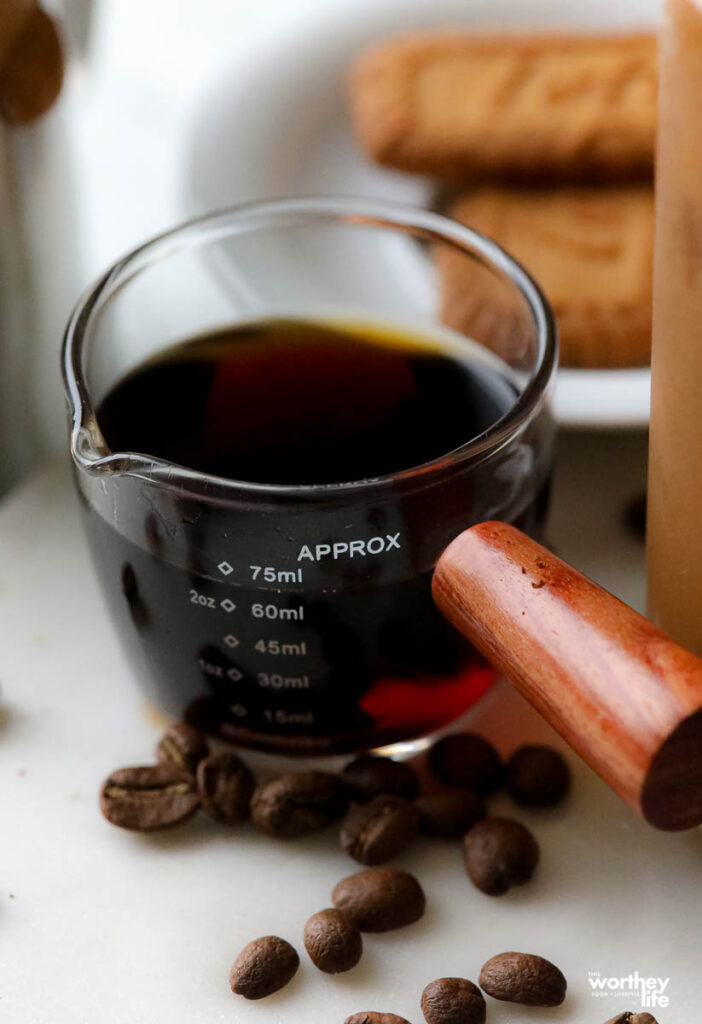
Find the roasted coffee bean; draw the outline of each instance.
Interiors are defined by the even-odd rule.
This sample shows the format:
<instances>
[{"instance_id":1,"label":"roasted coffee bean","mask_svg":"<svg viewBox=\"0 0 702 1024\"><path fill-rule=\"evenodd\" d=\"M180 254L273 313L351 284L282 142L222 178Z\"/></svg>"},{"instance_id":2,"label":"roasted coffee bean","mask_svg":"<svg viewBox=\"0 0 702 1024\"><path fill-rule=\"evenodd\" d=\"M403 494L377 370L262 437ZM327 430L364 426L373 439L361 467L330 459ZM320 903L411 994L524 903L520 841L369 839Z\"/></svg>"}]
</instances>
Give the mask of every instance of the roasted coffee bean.
<instances>
[{"instance_id":1,"label":"roasted coffee bean","mask_svg":"<svg viewBox=\"0 0 702 1024\"><path fill-rule=\"evenodd\" d=\"M332 899L334 906L347 914L362 932L384 932L408 925L418 920L424 913L426 902L424 893L418 881L409 873L394 868L372 868L343 878L333 890Z\"/></svg>"},{"instance_id":2,"label":"roasted coffee bean","mask_svg":"<svg viewBox=\"0 0 702 1024\"><path fill-rule=\"evenodd\" d=\"M344 1024L410 1024L406 1019L391 1013L386 1013L374 1011L368 1011L354 1014L346 1018Z\"/></svg>"},{"instance_id":3,"label":"roasted coffee bean","mask_svg":"<svg viewBox=\"0 0 702 1024\"><path fill-rule=\"evenodd\" d=\"M480 973L479 982L481 988L495 999L533 1006L551 1007L560 1005L565 999L567 983L563 974L553 963L537 955L512 952L506 952L490 959L484 964Z\"/></svg>"},{"instance_id":4,"label":"roasted coffee bean","mask_svg":"<svg viewBox=\"0 0 702 1024\"><path fill-rule=\"evenodd\" d=\"M418 797L414 804L420 814L420 828L425 834L448 838L460 838L477 822L486 816L487 810L484 800L467 789L456 787Z\"/></svg>"},{"instance_id":5,"label":"roasted coffee bean","mask_svg":"<svg viewBox=\"0 0 702 1024\"><path fill-rule=\"evenodd\" d=\"M564 800L570 788L571 774L567 763L557 750L549 747L536 745L525 745L516 750L508 761L506 769L506 782L507 790L515 801L523 806L554 807Z\"/></svg>"},{"instance_id":6,"label":"roasted coffee bean","mask_svg":"<svg viewBox=\"0 0 702 1024\"><path fill-rule=\"evenodd\" d=\"M403 798L390 795L374 797L369 803L352 806L341 826L340 837L341 846L349 855L362 864L371 865L381 864L395 856L408 846L417 834L419 826L419 812L413 804Z\"/></svg>"},{"instance_id":7,"label":"roasted coffee bean","mask_svg":"<svg viewBox=\"0 0 702 1024\"><path fill-rule=\"evenodd\" d=\"M335 908L330 908L320 911L309 918L305 925L303 934L304 944L311 960L318 969L326 973L333 974L344 972L354 967L360 960L363 947L361 934L357 926L347 914Z\"/></svg>"},{"instance_id":8,"label":"roasted coffee bean","mask_svg":"<svg viewBox=\"0 0 702 1024\"><path fill-rule=\"evenodd\" d=\"M650 1014L646 1012L642 1013L637 1013L629 1011L618 1014L610 1019L604 1024L658 1024L655 1018Z\"/></svg>"},{"instance_id":9,"label":"roasted coffee bean","mask_svg":"<svg viewBox=\"0 0 702 1024\"><path fill-rule=\"evenodd\" d=\"M533 835L525 826L511 819L495 817L487 817L474 826L464 838L464 857L467 873L477 888L488 895L497 896L506 893L511 887L524 884L531 879L539 860L539 847Z\"/></svg>"},{"instance_id":10,"label":"roasted coffee bean","mask_svg":"<svg viewBox=\"0 0 702 1024\"><path fill-rule=\"evenodd\" d=\"M431 770L436 777L448 786L459 786L467 788L481 796L489 795L503 784L504 770L501 759L493 746L480 736L470 733L460 733L446 736L435 743L429 752L428 762Z\"/></svg>"},{"instance_id":11,"label":"roasted coffee bean","mask_svg":"<svg viewBox=\"0 0 702 1024\"><path fill-rule=\"evenodd\" d=\"M103 815L113 824L126 829L146 831L169 827L183 822L197 810L200 801L194 780L190 774L171 762L156 765L125 768L115 771L105 781L100 792L100 805Z\"/></svg>"},{"instance_id":12,"label":"roasted coffee bean","mask_svg":"<svg viewBox=\"0 0 702 1024\"><path fill-rule=\"evenodd\" d=\"M390 794L413 800L419 790L419 782L414 769L406 762L398 761L391 758L371 755L362 755L346 765L341 774L342 780L348 788L351 798L358 802L365 802L376 796Z\"/></svg>"},{"instance_id":13,"label":"roasted coffee bean","mask_svg":"<svg viewBox=\"0 0 702 1024\"><path fill-rule=\"evenodd\" d=\"M249 942L240 952L231 969L229 979L232 992L250 1000L257 1000L268 996L284 987L294 977L299 965L299 957L293 946L285 940L276 936L266 936Z\"/></svg>"},{"instance_id":14,"label":"roasted coffee bean","mask_svg":"<svg viewBox=\"0 0 702 1024\"><path fill-rule=\"evenodd\" d=\"M174 722L166 732L158 744L157 749L157 758L159 763L171 762L194 774L200 761L208 755L208 748L207 743L202 734L185 722Z\"/></svg>"},{"instance_id":15,"label":"roasted coffee bean","mask_svg":"<svg viewBox=\"0 0 702 1024\"><path fill-rule=\"evenodd\" d=\"M344 815L347 805L346 789L337 776L321 772L307 771L282 775L255 789L251 804L251 814L254 824L265 833L277 838L299 838L323 829Z\"/></svg>"},{"instance_id":16,"label":"roasted coffee bean","mask_svg":"<svg viewBox=\"0 0 702 1024\"><path fill-rule=\"evenodd\" d=\"M434 980L426 986L421 996L421 1009L428 1024L484 1024L486 1017L486 1002L478 987L467 979L447 977Z\"/></svg>"},{"instance_id":17,"label":"roasted coffee bean","mask_svg":"<svg viewBox=\"0 0 702 1024\"><path fill-rule=\"evenodd\" d=\"M236 755L227 752L208 756L201 761L197 769L197 783L203 810L216 820L229 824L236 824L249 818L251 801L255 786L255 778L245 763Z\"/></svg>"}]
</instances>

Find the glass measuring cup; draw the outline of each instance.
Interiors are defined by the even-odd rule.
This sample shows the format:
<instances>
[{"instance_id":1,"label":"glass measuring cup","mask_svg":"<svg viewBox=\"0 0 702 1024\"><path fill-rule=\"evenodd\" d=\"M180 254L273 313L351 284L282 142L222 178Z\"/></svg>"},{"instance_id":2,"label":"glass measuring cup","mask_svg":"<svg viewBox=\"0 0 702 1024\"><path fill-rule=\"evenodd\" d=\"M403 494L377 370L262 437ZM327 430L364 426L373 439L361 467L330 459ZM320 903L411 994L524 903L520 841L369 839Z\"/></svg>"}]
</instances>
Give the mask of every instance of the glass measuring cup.
<instances>
[{"instance_id":1,"label":"glass measuring cup","mask_svg":"<svg viewBox=\"0 0 702 1024\"><path fill-rule=\"evenodd\" d=\"M482 695L494 673L438 613L429 596L431 572L445 546L464 528L483 519L502 518L538 535L545 510L553 432L548 400L558 348L549 307L528 274L491 241L435 213L370 200L309 198L254 203L198 219L152 240L113 266L82 299L66 330L63 371L71 418L70 447L90 545L112 616L142 686L156 705L225 738L261 749L327 753L415 740L454 719ZM111 451L100 429L100 404L116 383L147 360L185 339L265 317L363 324L425 340L473 366L479 378L509 389L509 404L480 435L428 462L385 476L325 485L274 485L221 478L138 451ZM462 319L471 337L445 328L434 257L464 261L467 300Z\"/></svg>"}]
</instances>

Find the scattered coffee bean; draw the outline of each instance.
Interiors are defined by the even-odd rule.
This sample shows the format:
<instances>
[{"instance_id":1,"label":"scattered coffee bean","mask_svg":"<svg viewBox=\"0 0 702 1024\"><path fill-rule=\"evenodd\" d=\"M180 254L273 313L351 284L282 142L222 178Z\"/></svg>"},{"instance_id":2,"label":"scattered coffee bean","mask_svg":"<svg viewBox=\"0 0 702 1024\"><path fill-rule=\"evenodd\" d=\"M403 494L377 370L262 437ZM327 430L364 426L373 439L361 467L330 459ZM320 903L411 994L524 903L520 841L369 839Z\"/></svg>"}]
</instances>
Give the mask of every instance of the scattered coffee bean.
<instances>
[{"instance_id":1,"label":"scattered coffee bean","mask_svg":"<svg viewBox=\"0 0 702 1024\"><path fill-rule=\"evenodd\" d=\"M247 820L250 816L251 799L255 788L254 776L245 763L236 755L227 752L206 756L197 767L197 783L203 810L216 820L229 824L235 824Z\"/></svg>"},{"instance_id":2,"label":"scattered coffee bean","mask_svg":"<svg viewBox=\"0 0 702 1024\"><path fill-rule=\"evenodd\" d=\"M384 932L408 925L418 920L424 913L426 901L424 893L418 881L408 873L394 868L372 868L342 879L333 890L332 899L334 906L348 914L362 932Z\"/></svg>"},{"instance_id":3,"label":"scattered coffee bean","mask_svg":"<svg viewBox=\"0 0 702 1024\"><path fill-rule=\"evenodd\" d=\"M464 838L464 858L467 873L476 887L487 895L496 896L506 893L511 887L524 884L531 879L539 860L539 847L532 833L520 823L511 819L495 817L487 817L474 826Z\"/></svg>"},{"instance_id":4,"label":"scattered coffee bean","mask_svg":"<svg viewBox=\"0 0 702 1024\"><path fill-rule=\"evenodd\" d=\"M251 814L254 824L265 833L277 838L299 838L323 829L343 816L347 806L346 789L336 775L320 772L308 771L283 775L255 789L251 804Z\"/></svg>"},{"instance_id":5,"label":"scattered coffee bean","mask_svg":"<svg viewBox=\"0 0 702 1024\"><path fill-rule=\"evenodd\" d=\"M354 1014L346 1018L344 1024L410 1024L406 1019L391 1013L386 1013L374 1011L368 1011Z\"/></svg>"},{"instance_id":6,"label":"scattered coffee bean","mask_svg":"<svg viewBox=\"0 0 702 1024\"><path fill-rule=\"evenodd\" d=\"M340 838L341 846L349 855L362 864L373 865L384 863L405 849L416 836L419 826L419 812L413 804L401 797L389 795L382 795L373 798L369 803L353 805L341 825Z\"/></svg>"},{"instance_id":7,"label":"scattered coffee bean","mask_svg":"<svg viewBox=\"0 0 702 1024\"><path fill-rule=\"evenodd\" d=\"M419 783L415 771L407 762L397 761L391 758L371 755L362 755L345 766L341 773L342 781L347 785L351 798L358 802L365 802L376 796L391 794L413 800L419 790Z\"/></svg>"},{"instance_id":8,"label":"scattered coffee bean","mask_svg":"<svg viewBox=\"0 0 702 1024\"><path fill-rule=\"evenodd\" d=\"M646 1012L642 1013L637 1013L629 1011L618 1014L614 1017L609 1019L605 1024L658 1024L655 1018L650 1014Z\"/></svg>"},{"instance_id":9,"label":"scattered coffee bean","mask_svg":"<svg viewBox=\"0 0 702 1024\"><path fill-rule=\"evenodd\" d=\"M334 974L348 971L358 963L362 954L362 936L357 926L346 913L335 908L329 908L321 911L309 918L305 925L303 936L305 947L312 961L317 968L325 973Z\"/></svg>"},{"instance_id":10,"label":"scattered coffee bean","mask_svg":"<svg viewBox=\"0 0 702 1024\"><path fill-rule=\"evenodd\" d=\"M425 834L448 838L460 838L477 822L486 816L487 810L484 800L466 788L450 788L443 791L422 796L414 802L420 814L420 828Z\"/></svg>"},{"instance_id":11,"label":"scattered coffee bean","mask_svg":"<svg viewBox=\"0 0 702 1024\"><path fill-rule=\"evenodd\" d=\"M570 788L571 774L568 765L559 752L550 747L534 745L525 745L516 750L507 763L506 772L506 785L509 793L516 802L524 806L547 807L554 807L564 800Z\"/></svg>"},{"instance_id":12,"label":"scattered coffee bean","mask_svg":"<svg viewBox=\"0 0 702 1024\"><path fill-rule=\"evenodd\" d=\"M447 977L434 980L426 986L421 996L421 1009L428 1024L484 1024L486 1017L486 1002L478 987L467 979Z\"/></svg>"},{"instance_id":13,"label":"scattered coffee bean","mask_svg":"<svg viewBox=\"0 0 702 1024\"><path fill-rule=\"evenodd\" d=\"M287 941L276 936L266 936L249 942L239 954L232 967L229 979L232 992L250 1000L257 1000L268 996L284 987L294 977L299 965L299 957L293 946Z\"/></svg>"},{"instance_id":14,"label":"scattered coffee bean","mask_svg":"<svg viewBox=\"0 0 702 1024\"><path fill-rule=\"evenodd\" d=\"M157 749L157 758L159 763L171 762L194 774L200 761L208 755L208 748L207 743L201 733L185 722L174 722L166 732L158 744Z\"/></svg>"},{"instance_id":15,"label":"scattered coffee bean","mask_svg":"<svg viewBox=\"0 0 702 1024\"><path fill-rule=\"evenodd\" d=\"M560 1005L565 999L567 983L563 974L553 963L537 955L512 952L506 952L490 959L484 964L480 973L479 983L483 990L496 999L532 1006L552 1007Z\"/></svg>"},{"instance_id":16,"label":"scattered coffee bean","mask_svg":"<svg viewBox=\"0 0 702 1024\"><path fill-rule=\"evenodd\" d=\"M194 780L190 774L170 761L151 766L123 768L113 772L104 782L100 795L100 805L103 815L113 824L122 828L140 831L148 831L172 826L181 823L194 814L199 805L199 798Z\"/></svg>"},{"instance_id":17,"label":"scattered coffee bean","mask_svg":"<svg viewBox=\"0 0 702 1024\"><path fill-rule=\"evenodd\" d=\"M436 742L429 752L428 763L433 774L448 786L463 786L482 796L487 795L499 788L503 781L504 771L501 759L493 746L480 736L470 733L461 733L447 736Z\"/></svg>"}]
</instances>

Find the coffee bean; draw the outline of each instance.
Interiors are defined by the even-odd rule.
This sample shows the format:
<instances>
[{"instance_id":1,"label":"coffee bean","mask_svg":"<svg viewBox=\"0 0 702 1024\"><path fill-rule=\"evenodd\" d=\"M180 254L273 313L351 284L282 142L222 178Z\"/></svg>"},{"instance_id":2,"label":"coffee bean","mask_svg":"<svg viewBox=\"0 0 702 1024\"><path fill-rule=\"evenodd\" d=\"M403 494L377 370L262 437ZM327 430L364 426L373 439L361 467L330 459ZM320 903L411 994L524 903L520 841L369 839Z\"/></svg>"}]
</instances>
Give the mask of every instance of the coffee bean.
<instances>
[{"instance_id":1,"label":"coffee bean","mask_svg":"<svg viewBox=\"0 0 702 1024\"><path fill-rule=\"evenodd\" d=\"M391 1013L386 1013L374 1011L368 1011L354 1014L346 1018L344 1024L410 1024L406 1019Z\"/></svg>"},{"instance_id":2,"label":"coffee bean","mask_svg":"<svg viewBox=\"0 0 702 1024\"><path fill-rule=\"evenodd\" d=\"M231 753L222 753L208 756L199 763L197 770L197 783L203 810L216 820L229 824L235 824L247 820L250 816L251 799L255 788L255 778L245 763L237 756Z\"/></svg>"},{"instance_id":3,"label":"coffee bean","mask_svg":"<svg viewBox=\"0 0 702 1024\"><path fill-rule=\"evenodd\" d=\"M239 954L231 969L229 979L232 992L250 1000L257 1000L268 996L284 987L294 977L299 965L299 957L293 946L287 941L276 936L266 936L249 942Z\"/></svg>"},{"instance_id":4,"label":"coffee bean","mask_svg":"<svg viewBox=\"0 0 702 1024\"><path fill-rule=\"evenodd\" d=\"M387 861L407 847L417 834L419 825L419 813L412 803L400 797L389 795L382 795L373 798L369 803L353 805L341 826L340 837L341 846L351 857L363 864L374 865Z\"/></svg>"},{"instance_id":5,"label":"coffee bean","mask_svg":"<svg viewBox=\"0 0 702 1024\"><path fill-rule=\"evenodd\" d=\"M335 908L320 911L309 918L305 925L303 936L305 947L314 965L323 972L333 974L344 972L354 967L360 961L363 946L361 933L350 917L342 911Z\"/></svg>"},{"instance_id":6,"label":"coffee bean","mask_svg":"<svg viewBox=\"0 0 702 1024\"><path fill-rule=\"evenodd\" d=\"M345 766L341 773L342 780L349 790L351 798L358 802L365 802L376 796L391 794L413 800L419 790L419 783L415 771L407 762L397 761L391 758L371 755L362 755Z\"/></svg>"},{"instance_id":7,"label":"coffee bean","mask_svg":"<svg viewBox=\"0 0 702 1024\"><path fill-rule=\"evenodd\" d=\"M459 786L467 788L481 796L485 796L499 788L503 783L504 771L500 757L494 747L480 736L470 733L461 733L447 736L436 742L429 752L428 761L430 769L437 778L449 786Z\"/></svg>"},{"instance_id":8,"label":"coffee bean","mask_svg":"<svg viewBox=\"0 0 702 1024\"><path fill-rule=\"evenodd\" d=\"M636 1013L630 1011L623 1012L609 1019L605 1024L658 1024L655 1018L649 1013Z\"/></svg>"},{"instance_id":9,"label":"coffee bean","mask_svg":"<svg viewBox=\"0 0 702 1024\"><path fill-rule=\"evenodd\" d=\"M157 758L159 763L171 762L194 774L200 761L208 755L208 748L207 743L201 733L186 723L177 721L172 724L163 736L157 747Z\"/></svg>"},{"instance_id":10,"label":"coffee bean","mask_svg":"<svg viewBox=\"0 0 702 1024\"><path fill-rule=\"evenodd\" d=\"M394 868L372 868L343 878L333 890L332 899L334 906L345 912L362 932L384 932L408 925L418 920L424 913L426 901L424 893L418 881L408 873Z\"/></svg>"},{"instance_id":11,"label":"coffee bean","mask_svg":"<svg viewBox=\"0 0 702 1024\"><path fill-rule=\"evenodd\" d=\"M565 999L567 983L563 974L553 963L537 955L512 952L506 952L490 959L484 964L480 973L479 983L483 990L496 999L532 1006L552 1007L560 1005Z\"/></svg>"},{"instance_id":12,"label":"coffee bean","mask_svg":"<svg viewBox=\"0 0 702 1024\"><path fill-rule=\"evenodd\" d=\"M511 819L495 817L487 817L474 826L464 838L464 857L467 873L477 888L488 895L497 896L506 893L511 887L524 884L531 879L539 859L539 847L531 832L523 825Z\"/></svg>"},{"instance_id":13,"label":"coffee bean","mask_svg":"<svg viewBox=\"0 0 702 1024\"><path fill-rule=\"evenodd\" d=\"M251 804L251 814L254 824L265 833L277 838L299 838L321 830L340 818L346 810L347 800L345 788L337 776L321 772L307 771L296 773L287 773L257 788L254 793Z\"/></svg>"},{"instance_id":14,"label":"coffee bean","mask_svg":"<svg viewBox=\"0 0 702 1024\"><path fill-rule=\"evenodd\" d=\"M425 834L448 838L460 838L477 822L486 816L487 810L484 800L467 789L456 787L418 797L414 804L420 814L420 828Z\"/></svg>"},{"instance_id":15,"label":"coffee bean","mask_svg":"<svg viewBox=\"0 0 702 1024\"><path fill-rule=\"evenodd\" d=\"M100 792L100 805L103 815L113 824L126 829L146 831L173 826L189 818L199 807L199 799L194 780L190 774L171 762L156 765L125 768L115 771L105 781Z\"/></svg>"},{"instance_id":16,"label":"coffee bean","mask_svg":"<svg viewBox=\"0 0 702 1024\"><path fill-rule=\"evenodd\" d=\"M427 1024L484 1024L486 1017L486 1002L478 987L467 979L447 977L435 980L428 984L422 993L421 1006Z\"/></svg>"},{"instance_id":17,"label":"coffee bean","mask_svg":"<svg viewBox=\"0 0 702 1024\"><path fill-rule=\"evenodd\" d=\"M525 745L515 751L508 762L506 770L506 785L509 793L516 802L524 806L551 807L558 805L566 796L570 788L571 776L568 764L556 750L545 746Z\"/></svg>"}]
</instances>

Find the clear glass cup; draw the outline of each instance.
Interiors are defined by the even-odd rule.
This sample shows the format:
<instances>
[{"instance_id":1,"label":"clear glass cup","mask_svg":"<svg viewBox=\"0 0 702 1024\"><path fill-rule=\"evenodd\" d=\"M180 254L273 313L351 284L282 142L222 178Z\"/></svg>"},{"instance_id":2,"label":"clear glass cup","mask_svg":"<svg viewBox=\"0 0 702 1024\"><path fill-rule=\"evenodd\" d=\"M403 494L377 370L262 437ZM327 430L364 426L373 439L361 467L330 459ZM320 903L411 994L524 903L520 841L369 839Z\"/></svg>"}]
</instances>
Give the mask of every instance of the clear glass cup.
<instances>
[{"instance_id":1,"label":"clear glass cup","mask_svg":"<svg viewBox=\"0 0 702 1024\"><path fill-rule=\"evenodd\" d=\"M70 447L90 545L110 611L142 687L156 706L235 743L276 751L325 754L416 741L458 717L485 692L494 672L442 618L430 599L432 569L446 545L464 528L484 519L504 519L538 536L547 504L553 434L548 398L558 357L550 308L529 275L493 242L438 214L379 201L307 197L256 203L202 217L148 242L114 265L80 301L66 332L63 371L71 418ZM273 318L360 324L400 333L471 364L480 378L509 398L489 427L453 450L390 475L323 485L273 486L212 476L139 451L110 451L100 428L100 403L118 381L144 361L187 339L227 327ZM459 330L450 328L436 265L446 259L462 263L466 296Z\"/></svg>"}]
</instances>

